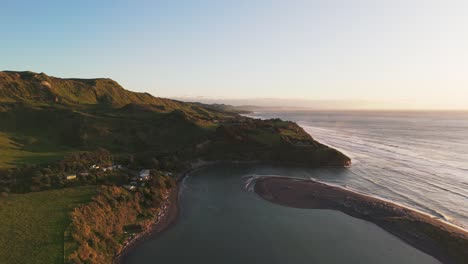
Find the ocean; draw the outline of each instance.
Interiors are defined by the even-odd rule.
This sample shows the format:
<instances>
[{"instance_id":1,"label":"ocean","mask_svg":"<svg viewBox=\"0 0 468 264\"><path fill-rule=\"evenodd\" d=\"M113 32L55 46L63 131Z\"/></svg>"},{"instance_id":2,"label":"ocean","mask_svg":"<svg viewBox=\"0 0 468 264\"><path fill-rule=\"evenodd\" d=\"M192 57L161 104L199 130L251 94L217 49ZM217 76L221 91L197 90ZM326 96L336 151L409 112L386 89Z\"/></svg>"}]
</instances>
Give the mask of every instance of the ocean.
<instances>
[{"instance_id":1,"label":"ocean","mask_svg":"<svg viewBox=\"0 0 468 264\"><path fill-rule=\"evenodd\" d=\"M250 116L260 118L279 118L296 122L318 141L340 150L352 158L352 166L338 177L328 177L330 172L317 172L313 179L341 186L358 192L392 201L429 214L444 221L463 227L468 229L468 112L418 112L384 111L271 111L269 112L257 112Z\"/></svg>"},{"instance_id":2,"label":"ocean","mask_svg":"<svg viewBox=\"0 0 468 264\"><path fill-rule=\"evenodd\" d=\"M261 164L221 164L205 167L190 174L184 179L179 195L180 214L176 224L164 232L145 241L126 256L125 263L151 263L155 261L175 263L407 263L440 263L436 259L414 248L372 223L352 217L338 211L317 209L309 210L286 207L268 202L251 190L251 179L263 176L278 176L316 180L387 200L419 210L440 219L467 228L468 221L468 113L428 112L331 112L283 111L255 113L256 118L280 118L297 122L317 140L342 151L352 158L353 164L348 168L309 168Z\"/></svg>"}]
</instances>

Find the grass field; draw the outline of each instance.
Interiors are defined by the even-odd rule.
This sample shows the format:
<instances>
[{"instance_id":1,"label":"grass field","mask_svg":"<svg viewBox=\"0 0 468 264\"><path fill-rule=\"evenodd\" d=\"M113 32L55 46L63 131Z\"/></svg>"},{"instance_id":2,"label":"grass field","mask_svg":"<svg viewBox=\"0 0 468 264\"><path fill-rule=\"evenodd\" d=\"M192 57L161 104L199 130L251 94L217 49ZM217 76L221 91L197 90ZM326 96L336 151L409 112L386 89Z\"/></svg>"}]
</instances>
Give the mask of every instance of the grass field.
<instances>
[{"instance_id":1,"label":"grass field","mask_svg":"<svg viewBox=\"0 0 468 264\"><path fill-rule=\"evenodd\" d=\"M96 187L78 187L74 188L69 188L32 193L12 195L7 198L0 198L0 263L5 264L18 264L45 263L50 264L59 263L63 263L63 254L64 232L69 224L68 214L72 209L80 204L88 202L96 192Z\"/></svg>"},{"instance_id":2,"label":"grass field","mask_svg":"<svg viewBox=\"0 0 468 264\"><path fill-rule=\"evenodd\" d=\"M64 156L67 153L64 151L28 151L24 149L22 145L14 140L9 134L0 132L0 168L11 168L19 166L17 165L30 164L39 164L52 161L57 160Z\"/></svg>"}]
</instances>

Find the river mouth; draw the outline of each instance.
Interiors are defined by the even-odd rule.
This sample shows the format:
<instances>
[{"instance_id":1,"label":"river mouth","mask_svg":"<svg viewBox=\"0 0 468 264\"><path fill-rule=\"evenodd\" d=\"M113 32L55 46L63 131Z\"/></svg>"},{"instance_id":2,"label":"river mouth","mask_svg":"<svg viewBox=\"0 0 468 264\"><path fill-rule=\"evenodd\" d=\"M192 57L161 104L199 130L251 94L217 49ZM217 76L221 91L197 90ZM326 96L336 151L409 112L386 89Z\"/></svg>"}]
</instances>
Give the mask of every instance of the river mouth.
<instances>
[{"instance_id":1,"label":"river mouth","mask_svg":"<svg viewBox=\"0 0 468 264\"><path fill-rule=\"evenodd\" d=\"M270 203L246 188L246 176L253 175L278 174L283 176L303 178L308 175L296 175L294 170L265 166L233 164L222 164L201 169L188 176L183 182L180 195L180 216L175 225L159 235L142 243L126 257L125 263L152 263L156 262L177 263L439 263L434 258L410 246L372 223L357 219L340 212L331 210L290 208Z\"/></svg>"}]
</instances>

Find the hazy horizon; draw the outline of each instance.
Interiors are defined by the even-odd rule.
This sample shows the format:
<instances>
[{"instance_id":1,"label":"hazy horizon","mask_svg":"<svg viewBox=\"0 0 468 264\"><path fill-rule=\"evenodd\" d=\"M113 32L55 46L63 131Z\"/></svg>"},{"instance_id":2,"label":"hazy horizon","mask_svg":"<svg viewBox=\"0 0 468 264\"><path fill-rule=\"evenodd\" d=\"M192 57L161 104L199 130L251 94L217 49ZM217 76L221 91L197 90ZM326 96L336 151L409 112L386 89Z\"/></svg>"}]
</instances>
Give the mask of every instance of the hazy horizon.
<instances>
[{"instance_id":1,"label":"hazy horizon","mask_svg":"<svg viewBox=\"0 0 468 264\"><path fill-rule=\"evenodd\" d=\"M468 18L465 14L468 9L468 2L459 0L443 1L381 1L359 0L306 1L302 0L286 1L265 0L228 2L211 0L195 1L99 1L59 2L50 1L12 1L4 3L0 23L4 25L3 36L5 40L0 43L0 69L42 72L59 77L88 78L101 77L112 78L128 90L151 93L156 96L174 98L216 98L220 100L250 100L254 98L296 101L303 105L309 102L331 102L339 108L380 109L416 109L457 110L468 109L468 48Z\"/></svg>"},{"instance_id":2,"label":"hazy horizon","mask_svg":"<svg viewBox=\"0 0 468 264\"><path fill-rule=\"evenodd\" d=\"M259 107L259 109L270 110L322 110L327 111L340 110L362 110L403 111L456 111L467 112L468 108L430 108L418 107L409 103L395 103L381 102L361 101L357 100L353 101L337 100L313 100L289 98L214 98L199 96L197 97L168 97L171 99L187 102L196 102L208 104L222 104L242 107Z\"/></svg>"}]
</instances>

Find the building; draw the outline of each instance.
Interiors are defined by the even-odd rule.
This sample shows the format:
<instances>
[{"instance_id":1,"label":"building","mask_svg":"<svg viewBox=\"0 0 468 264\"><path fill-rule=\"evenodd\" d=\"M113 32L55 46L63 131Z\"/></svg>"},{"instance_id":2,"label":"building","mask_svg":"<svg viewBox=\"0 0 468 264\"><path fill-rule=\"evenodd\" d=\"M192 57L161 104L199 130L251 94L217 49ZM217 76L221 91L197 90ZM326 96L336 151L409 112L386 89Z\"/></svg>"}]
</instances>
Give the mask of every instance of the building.
<instances>
[{"instance_id":1,"label":"building","mask_svg":"<svg viewBox=\"0 0 468 264\"><path fill-rule=\"evenodd\" d=\"M141 180L148 180L150 177L150 170L144 169L140 171L138 175L140 181Z\"/></svg>"},{"instance_id":2,"label":"building","mask_svg":"<svg viewBox=\"0 0 468 264\"><path fill-rule=\"evenodd\" d=\"M65 178L67 180L73 180L77 178L76 174L68 174L70 175L65 175L64 179Z\"/></svg>"},{"instance_id":3,"label":"building","mask_svg":"<svg viewBox=\"0 0 468 264\"><path fill-rule=\"evenodd\" d=\"M136 186L130 185L124 185L123 187L128 190L131 191L135 191L136 190Z\"/></svg>"},{"instance_id":4,"label":"building","mask_svg":"<svg viewBox=\"0 0 468 264\"><path fill-rule=\"evenodd\" d=\"M121 165L111 165L113 166L103 167L102 166L102 170L105 171L111 171L121 169L124 167Z\"/></svg>"},{"instance_id":5,"label":"building","mask_svg":"<svg viewBox=\"0 0 468 264\"><path fill-rule=\"evenodd\" d=\"M164 172L160 172L165 176L167 176L171 177L174 175L170 172L168 172L162 171Z\"/></svg>"}]
</instances>

